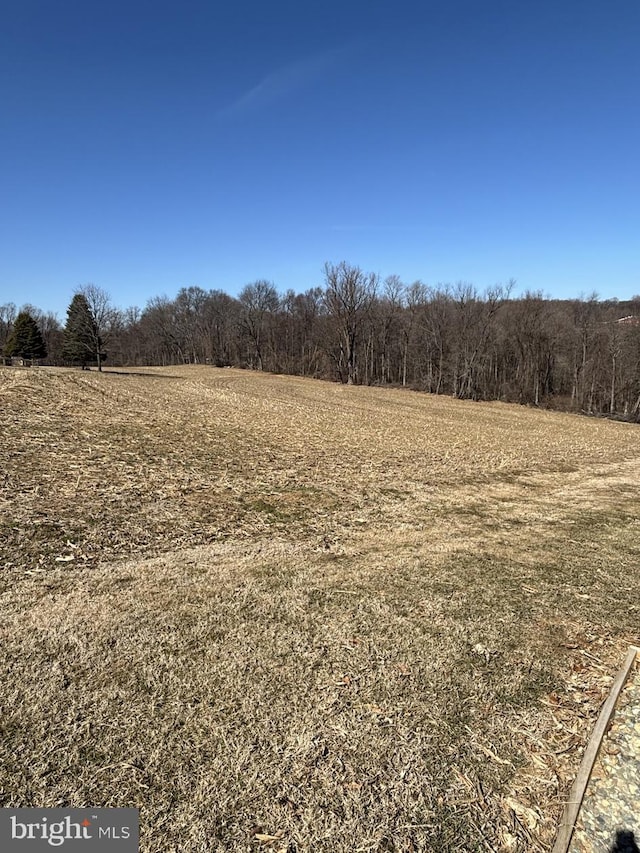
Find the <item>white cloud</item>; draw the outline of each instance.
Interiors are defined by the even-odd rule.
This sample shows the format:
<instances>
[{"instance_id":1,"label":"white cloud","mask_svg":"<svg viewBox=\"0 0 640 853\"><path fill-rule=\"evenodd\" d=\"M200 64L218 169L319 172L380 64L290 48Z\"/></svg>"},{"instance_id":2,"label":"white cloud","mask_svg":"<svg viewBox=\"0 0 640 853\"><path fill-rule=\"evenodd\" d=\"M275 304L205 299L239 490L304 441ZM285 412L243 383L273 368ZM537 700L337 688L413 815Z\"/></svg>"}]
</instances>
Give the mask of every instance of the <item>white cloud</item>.
<instances>
[{"instance_id":1,"label":"white cloud","mask_svg":"<svg viewBox=\"0 0 640 853\"><path fill-rule=\"evenodd\" d=\"M349 51L356 45L352 44L341 48L331 49L284 66L268 74L256 85L245 92L231 104L218 112L219 117L239 117L269 106L303 89L318 79L338 62Z\"/></svg>"}]
</instances>

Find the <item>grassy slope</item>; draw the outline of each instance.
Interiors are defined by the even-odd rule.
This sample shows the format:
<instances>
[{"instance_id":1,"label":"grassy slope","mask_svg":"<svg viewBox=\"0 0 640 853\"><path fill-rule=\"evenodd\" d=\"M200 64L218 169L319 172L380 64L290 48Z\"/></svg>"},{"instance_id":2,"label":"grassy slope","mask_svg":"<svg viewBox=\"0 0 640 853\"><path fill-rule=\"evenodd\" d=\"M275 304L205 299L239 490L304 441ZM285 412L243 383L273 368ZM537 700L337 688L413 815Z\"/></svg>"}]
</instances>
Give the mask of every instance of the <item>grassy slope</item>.
<instances>
[{"instance_id":1,"label":"grassy slope","mask_svg":"<svg viewBox=\"0 0 640 853\"><path fill-rule=\"evenodd\" d=\"M1 681L0 805L135 805L141 807L142 850L413 851L547 850L579 751L626 643L638 639L638 427L493 404L472 404L413 394L206 368L176 368L124 373L0 370L0 501Z\"/></svg>"}]
</instances>

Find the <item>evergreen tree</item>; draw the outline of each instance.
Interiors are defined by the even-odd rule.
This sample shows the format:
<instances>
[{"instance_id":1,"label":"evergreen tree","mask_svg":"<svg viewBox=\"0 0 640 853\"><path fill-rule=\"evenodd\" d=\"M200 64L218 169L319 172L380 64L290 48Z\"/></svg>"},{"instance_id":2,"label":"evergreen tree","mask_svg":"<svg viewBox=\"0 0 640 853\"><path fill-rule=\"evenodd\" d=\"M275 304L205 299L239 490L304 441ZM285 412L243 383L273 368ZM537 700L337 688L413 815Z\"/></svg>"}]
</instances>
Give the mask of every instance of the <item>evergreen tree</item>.
<instances>
[{"instance_id":1,"label":"evergreen tree","mask_svg":"<svg viewBox=\"0 0 640 853\"><path fill-rule=\"evenodd\" d=\"M36 359L45 358L47 354L45 343L37 323L30 313L26 311L21 311L16 319L12 332L5 345L4 352L7 357L19 357L27 359Z\"/></svg>"},{"instance_id":2,"label":"evergreen tree","mask_svg":"<svg viewBox=\"0 0 640 853\"><path fill-rule=\"evenodd\" d=\"M86 298L82 293L78 293L73 298L67 312L67 319L63 341L63 357L65 361L81 365L85 369L88 361L94 361L100 356L101 342L96 323Z\"/></svg>"}]
</instances>

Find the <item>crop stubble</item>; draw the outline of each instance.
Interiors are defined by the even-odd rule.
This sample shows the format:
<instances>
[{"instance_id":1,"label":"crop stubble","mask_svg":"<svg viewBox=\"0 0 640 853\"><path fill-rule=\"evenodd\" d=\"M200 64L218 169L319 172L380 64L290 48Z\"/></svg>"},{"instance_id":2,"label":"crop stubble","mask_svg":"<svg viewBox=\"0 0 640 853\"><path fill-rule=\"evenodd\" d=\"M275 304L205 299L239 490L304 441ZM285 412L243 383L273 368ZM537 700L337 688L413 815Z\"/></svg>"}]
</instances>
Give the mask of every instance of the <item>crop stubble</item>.
<instances>
[{"instance_id":1,"label":"crop stubble","mask_svg":"<svg viewBox=\"0 0 640 853\"><path fill-rule=\"evenodd\" d=\"M140 805L142 812L142 850L410 851L547 849L572 774L623 647L637 638L638 479L640 457L636 426L496 404L473 404L394 390L348 388L309 380L199 367L122 371L0 370L2 653L7 674L1 685L0 795L4 805Z\"/></svg>"}]
</instances>

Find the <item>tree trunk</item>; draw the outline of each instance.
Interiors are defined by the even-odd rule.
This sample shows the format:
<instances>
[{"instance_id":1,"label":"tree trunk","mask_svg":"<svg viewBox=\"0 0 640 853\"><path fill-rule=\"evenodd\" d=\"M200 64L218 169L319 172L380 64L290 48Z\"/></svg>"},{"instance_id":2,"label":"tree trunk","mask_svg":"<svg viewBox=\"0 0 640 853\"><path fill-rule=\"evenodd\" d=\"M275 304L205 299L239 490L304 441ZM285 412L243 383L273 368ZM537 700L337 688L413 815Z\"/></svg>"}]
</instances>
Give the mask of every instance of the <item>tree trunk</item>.
<instances>
[{"instance_id":1,"label":"tree trunk","mask_svg":"<svg viewBox=\"0 0 640 853\"><path fill-rule=\"evenodd\" d=\"M402 386L406 388L407 368L407 350L408 348L406 342L405 345L403 355L402 378Z\"/></svg>"},{"instance_id":2,"label":"tree trunk","mask_svg":"<svg viewBox=\"0 0 640 853\"><path fill-rule=\"evenodd\" d=\"M347 335L347 384L351 385L355 384L356 374L356 369L355 360L356 356L355 351L355 336L352 332Z\"/></svg>"},{"instance_id":3,"label":"tree trunk","mask_svg":"<svg viewBox=\"0 0 640 853\"><path fill-rule=\"evenodd\" d=\"M609 410L612 415L615 411L615 402L616 380L616 355L612 355L612 377L611 382L610 401L610 405Z\"/></svg>"}]
</instances>

